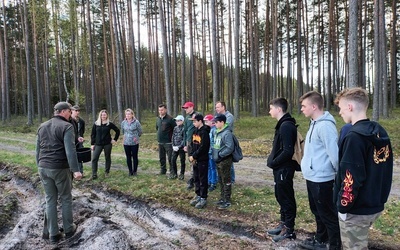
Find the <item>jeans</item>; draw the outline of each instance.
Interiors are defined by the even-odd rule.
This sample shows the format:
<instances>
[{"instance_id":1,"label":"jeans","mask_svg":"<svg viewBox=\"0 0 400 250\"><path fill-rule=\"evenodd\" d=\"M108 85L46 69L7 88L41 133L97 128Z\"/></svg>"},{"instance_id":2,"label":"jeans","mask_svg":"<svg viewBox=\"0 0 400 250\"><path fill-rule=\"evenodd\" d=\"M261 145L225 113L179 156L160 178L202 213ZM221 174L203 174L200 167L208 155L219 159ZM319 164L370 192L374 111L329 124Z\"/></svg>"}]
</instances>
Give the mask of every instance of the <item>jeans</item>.
<instances>
[{"instance_id":1,"label":"jeans","mask_svg":"<svg viewBox=\"0 0 400 250\"><path fill-rule=\"evenodd\" d=\"M281 220L287 228L293 229L295 224L296 212L296 208L297 210L296 204L295 195L293 187L293 180L295 169L290 166L286 167L282 167L277 169L273 171L275 186L275 196L280 206L280 210Z\"/></svg>"},{"instance_id":2,"label":"jeans","mask_svg":"<svg viewBox=\"0 0 400 250\"><path fill-rule=\"evenodd\" d=\"M164 174L167 172L166 165L166 155L168 158L168 162L171 170L172 150L172 143L160 143L158 144L159 152L159 158L161 170L161 173Z\"/></svg>"},{"instance_id":3,"label":"jeans","mask_svg":"<svg viewBox=\"0 0 400 250\"><path fill-rule=\"evenodd\" d=\"M108 173L109 173L111 166L111 159L112 143L105 145L95 145L93 153L92 162L92 176L97 176L98 164L98 162L100 155L104 148L105 162L105 172Z\"/></svg>"},{"instance_id":4,"label":"jeans","mask_svg":"<svg viewBox=\"0 0 400 250\"><path fill-rule=\"evenodd\" d=\"M170 171L171 174L173 175L177 175L177 159L179 155L180 161L180 165L181 167L180 174L184 175L186 166L186 154L182 147L177 151L173 151L172 154L172 167Z\"/></svg>"},{"instance_id":5,"label":"jeans","mask_svg":"<svg viewBox=\"0 0 400 250\"><path fill-rule=\"evenodd\" d=\"M137 172L138 164L138 156L139 144L135 144L137 145L124 145L124 149L126 157L126 160L129 172L129 175L132 175ZM133 169L132 166L132 158L133 160Z\"/></svg>"},{"instance_id":6,"label":"jeans","mask_svg":"<svg viewBox=\"0 0 400 250\"><path fill-rule=\"evenodd\" d=\"M57 212L57 201L59 196L61 202L62 212L62 217L63 227L65 232L71 232L73 228L72 198L71 189L72 191L72 174L69 168L65 169L50 169L38 167L39 173L45 192L46 208L47 226L50 236L55 236L59 231Z\"/></svg>"},{"instance_id":7,"label":"jeans","mask_svg":"<svg viewBox=\"0 0 400 250\"><path fill-rule=\"evenodd\" d=\"M208 193L208 161L202 161L194 164L193 165L193 172L195 189L195 193L202 198L207 199Z\"/></svg>"},{"instance_id":8,"label":"jeans","mask_svg":"<svg viewBox=\"0 0 400 250\"><path fill-rule=\"evenodd\" d=\"M338 216L336 208L333 202L333 180L325 182L319 183L314 182L307 180L307 186L308 196L310 208L315 217L316 221L317 229L315 237L318 241L323 242L329 241L330 249L340 249L341 245L340 231L339 227Z\"/></svg>"},{"instance_id":9,"label":"jeans","mask_svg":"<svg viewBox=\"0 0 400 250\"><path fill-rule=\"evenodd\" d=\"M216 185L218 181L217 167L215 162L212 157L212 154L209 154L208 169L208 183L211 185Z\"/></svg>"}]
</instances>

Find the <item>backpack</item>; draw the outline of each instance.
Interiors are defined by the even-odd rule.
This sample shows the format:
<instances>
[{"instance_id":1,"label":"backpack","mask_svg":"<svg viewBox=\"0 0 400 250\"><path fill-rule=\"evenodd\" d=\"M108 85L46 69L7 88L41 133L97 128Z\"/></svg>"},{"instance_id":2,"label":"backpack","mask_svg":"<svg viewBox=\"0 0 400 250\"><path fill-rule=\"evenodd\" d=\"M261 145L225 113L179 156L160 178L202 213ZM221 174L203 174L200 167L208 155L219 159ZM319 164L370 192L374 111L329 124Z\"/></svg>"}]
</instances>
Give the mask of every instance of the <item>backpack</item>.
<instances>
[{"instance_id":1,"label":"backpack","mask_svg":"<svg viewBox=\"0 0 400 250\"><path fill-rule=\"evenodd\" d=\"M234 162L238 162L243 159L242 149L241 148L239 144L239 142L234 134L232 132L232 135L234 143L234 149L232 153L233 161Z\"/></svg>"},{"instance_id":2,"label":"backpack","mask_svg":"<svg viewBox=\"0 0 400 250\"><path fill-rule=\"evenodd\" d=\"M294 147L294 153L292 157L292 160L296 161L297 165L295 168L296 171L301 171L301 166L300 168L301 162L301 160L304 154L304 140L302 136L298 130L298 125L296 125L297 135L297 136Z\"/></svg>"}]
</instances>

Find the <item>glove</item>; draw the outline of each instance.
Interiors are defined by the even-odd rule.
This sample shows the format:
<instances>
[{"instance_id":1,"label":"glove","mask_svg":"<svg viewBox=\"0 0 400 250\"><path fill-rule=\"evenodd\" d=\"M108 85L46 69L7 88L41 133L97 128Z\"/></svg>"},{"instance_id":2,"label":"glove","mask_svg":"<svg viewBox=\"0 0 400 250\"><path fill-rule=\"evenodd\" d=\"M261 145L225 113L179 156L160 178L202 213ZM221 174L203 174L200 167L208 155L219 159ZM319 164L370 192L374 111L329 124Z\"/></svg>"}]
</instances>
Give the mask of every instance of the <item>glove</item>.
<instances>
[{"instance_id":1,"label":"glove","mask_svg":"<svg viewBox=\"0 0 400 250\"><path fill-rule=\"evenodd\" d=\"M179 147L177 146L173 146L173 151L179 151Z\"/></svg>"}]
</instances>

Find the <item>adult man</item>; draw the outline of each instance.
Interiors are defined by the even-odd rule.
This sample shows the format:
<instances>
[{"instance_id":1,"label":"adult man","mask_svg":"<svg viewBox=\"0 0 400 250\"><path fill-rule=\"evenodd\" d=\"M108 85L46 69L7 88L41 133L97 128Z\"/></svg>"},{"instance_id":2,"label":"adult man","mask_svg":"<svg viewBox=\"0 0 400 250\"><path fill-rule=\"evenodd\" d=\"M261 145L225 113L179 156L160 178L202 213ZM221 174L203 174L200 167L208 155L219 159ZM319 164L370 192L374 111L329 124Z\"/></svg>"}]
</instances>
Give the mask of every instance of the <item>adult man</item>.
<instances>
[{"instance_id":1,"label":"adult man","mask_svg":"<svg viewBox=\"0 0 400 250\"><path fill-rule=\"evenodd\" d=\"M305 142L305 151L301 163L301 168L303 175L306 180L308 196L310 208L315 217L317 228L314 238L303 241L300 246L309 249L322 248L326 248L326 242L329 241L329 249L340 249L341 245L340 234L337 211L333 203L333 192L332 192L335 175L338 167L338 148L337 143L338 137L335 120L329 112L323 110L323 97L317 91L309 91L300 98L301 106L301 110L305 116L311 118L309 129L306 135Z\"/></svg>"},{"instance_id":2,"label":"adult man","mask_svg":"<svg viewBox=\"0 0 400 250\"><path fill-rule=\"evenodd\" d=\"M228 125L228 129L233 133L234 123L234 118L233 114L226 110L226 106L225 102L221 101L217 101L215 105L215 109L217 114L224 114L226 118L226 124ZM231 171L231 182L234 183L235 183L235 175L234 166L232 162Z\"/></svg>"},{"instance_id":3,"label":"adult man","mask_svg":"<svg viewBox=\"0 0 400 250\"><path fill-rule=\"evenodd\" d=\"M186 113L186 115L184 123L185 141L186 143L184 149L188 154L188 159L191 151L191 147L192 137L195 127L194 128L193 120L195 115L200 114L194 110L194 103L189 101L185 103L182 107L182 109L184 109ZM193 170L193 166L191 162L190 165L192 170L191 177L188 181L187 189L189 190L193 188L194 186Z\"/></svg>"},{"instance_id":4,"label":"adult man","mask_svg":"<svg viewBox=\"0 0 400 250\"><path fill-rule=\"evenodd\" d=\"M275 184L275 197L280 206L280 223L278 227L267 231L268 235L275 235L272 241L277 242L286 239L296 239L296 234L294 233L294 229L296 214L296 201L293 186L293 179L295 171L296 162L292 159L294 152L294 147L297 136L296 120L287 112L288 103L285 98L276 98L270 101L270 109L269 114L278 121L275 130L272 150L267 161L267 166L273 169L274 180Z\"/></svg>"},{"instance_id":5,"label":"adult man","mask_svg":"<svg viewBox=\"0 0 400 250\"><path fill-rule=\"evenodd\" d=\"M166 156L167 154L170 170L171 173L172 147L172 143L171 139L172 139L173 130L176 125L174 118L167 113L167 106L164 104L160 104L158 107L158 111L159 115L156 122L157 137L159 149L159 158L161 170L160 171L160 175L165 175L167 171L166 168Z\"/></svg>"},{"instance_id":6,"label":"adult man","mask_svg":"<svg viewBox=\"0 0 400 250\"><path fill-rule=\"evenodd\" d=\"M83 144L84 138L83 138L85 130L85 121L79 116L80 112L80 107L76 105L71 108L72 112L71 116L71 120L74 126L75 132L75 142L76 148L82 148L83 146ZM83 174L83 166L82 162L79 162L79 169L82 174Z\"/></svg>"},{"instance_id":7,"label":"adult man","mask_svg":"<svg viewBox=\"0 0 400 250\"><path fill-rule=\"evenodd\" d=\"M59 102L54 107L54 117L40 125L37 133L36 160L40 177L44 188L46 201L45 224L45 228L43 231L43 238L47 238L50 236L51 243L56 243L64 236L59 230L57 216L57 201L59 196L62 207L62 218L64 231L67 238L72 237L78 227L73 223L72 204L72 196L71 192L72 188L72 172L75 179L80 180L83 175L79 171L75 144L74 143L75 138L73 125L69 122L71 114L71 105L66 102Z\"/></svg>"},{"instance_id":8,"label":"adult man","mask_svg":"<svg viewBox=\"0 0 400 250\"><path fill-rule=\"evenodd\" d=\"M339 213L339 223L343 249L368 249L368 229L372 224L380 215L388 198L391 189L393 170L393 154L389 137L384 128L376 122L370 121L367 117L366 113L369 103L369 96L366 90L359 88L352 88L344 90L338 94L335 102L339 107L341 116L346 123L351 123L352 125L339 146L339 168L335 183L334 194L335 203Z\"/></svg>"}]
</instances>

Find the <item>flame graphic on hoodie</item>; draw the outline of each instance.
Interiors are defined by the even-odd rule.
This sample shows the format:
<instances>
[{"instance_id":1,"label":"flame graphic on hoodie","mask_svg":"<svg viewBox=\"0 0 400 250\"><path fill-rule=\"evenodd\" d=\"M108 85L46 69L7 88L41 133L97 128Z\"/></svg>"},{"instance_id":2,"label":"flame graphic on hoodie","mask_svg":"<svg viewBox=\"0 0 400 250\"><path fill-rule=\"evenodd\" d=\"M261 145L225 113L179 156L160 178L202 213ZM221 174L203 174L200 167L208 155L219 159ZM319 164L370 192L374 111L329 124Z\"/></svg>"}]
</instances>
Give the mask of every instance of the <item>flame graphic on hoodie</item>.
<instances>
[{"instance_id":1,"label":"flame graphic on hoodie","mask_svg":"<svg viewBox=\"0 0 400 250\"><path fill-rule=\"evenodd\" d=\"M354 195L352 193L353 189L353 185L354 181L352 175L349 171L350 170L346 170L346 173L345 178L343 181L344 186L343 187L343 191L341 199L341 204L342 206L346 206L350 203L352 203L354 199Z\"/></svg>"}]
</instances>

